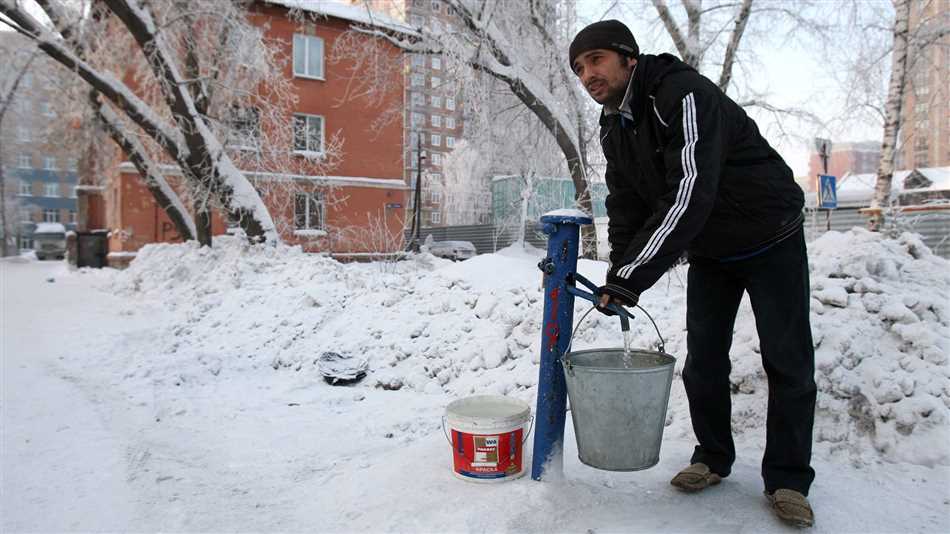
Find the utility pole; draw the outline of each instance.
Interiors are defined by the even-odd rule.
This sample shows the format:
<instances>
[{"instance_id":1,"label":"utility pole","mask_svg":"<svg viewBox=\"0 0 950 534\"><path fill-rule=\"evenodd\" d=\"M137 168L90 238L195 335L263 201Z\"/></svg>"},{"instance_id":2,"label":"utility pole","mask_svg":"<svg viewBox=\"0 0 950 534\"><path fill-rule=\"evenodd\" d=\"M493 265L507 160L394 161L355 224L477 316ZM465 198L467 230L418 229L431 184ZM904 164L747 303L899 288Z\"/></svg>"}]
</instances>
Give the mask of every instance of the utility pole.
<instances>
[{"instance_id":1,"label":"utility pole","mask_svg":"<svg viewBox=\"0 0 950 534\"><path fill-rule=\"evenodd\" d=\"M420 248L421 222L421 217L422 167L426 157L422 155L421 144L421 131L417 140L417 167L416 184L413 201L413 218L410 235L409 250L413 252L419 252Z\"/></svg>"}]
</instances>

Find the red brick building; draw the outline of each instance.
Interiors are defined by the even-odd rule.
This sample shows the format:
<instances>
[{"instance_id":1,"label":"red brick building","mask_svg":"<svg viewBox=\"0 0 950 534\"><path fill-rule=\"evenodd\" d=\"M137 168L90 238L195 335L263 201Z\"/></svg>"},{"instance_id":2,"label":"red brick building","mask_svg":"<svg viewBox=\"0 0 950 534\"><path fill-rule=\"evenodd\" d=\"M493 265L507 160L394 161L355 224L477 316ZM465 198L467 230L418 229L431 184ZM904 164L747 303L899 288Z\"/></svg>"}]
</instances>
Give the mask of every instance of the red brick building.
<instances>
[{"instance_id":1,"label":"red brick building","mask_svg":"<svg viewBox=\"0 0 950 534\"><path fill-rule=\"evenodd\" d=\"M262 194L284 242L301 245L306 251L330 253L340 258L394 252L400 249L410 190L404 179L403 74L394 75L384 94L357 101L345 98L353 64L347 61L330 62L327 58L337 39L355 23L366 23L366 8L316 3L306 8L314 17L308 21L291 20L281 2L256 2L248 16L253 24L263 29L266 37L283 42L288 60L285 75L291 80L297 103L287 111L287 120L303 125L307 134L302 146L286 147L302 158L322 153L331 137L338 134L343 140L342 157L331 169L309 169L304 159L303 170L285 174L242 169ZM181 241L172 223L153 198L130 163L118 161L100 183L106 184L100 188L80 186L80 230L109 229L110 264L126 263L140 247L148 243ZM215 235L224 233L228 228L221 214L214 214L212 228ZM386 45L394 63L402 61L399 49ZM294 183L284 194L279 187L266 187L264 184ZM382 122L378 120L381 113L395 110L394 119ZM169 166L168 179L174 185L177 169ZM385 18L374 17L375 23L387 23Z\"/></svg>"},{"instance_id":2,"label":"red brick building","mask_svg":"<svg viewBox=\"0 0 950 534\"><path fill-rule=\"evenodd\" d=\"M881 148L881 141L866 141L862 142L833 142L830 156L828 162L828 174L840 178L848 174L864 174L876 172L880 160ZM821 159L818 153L813 148L809 160L809 172L804 183L799 184L808 192L817 192L817 175L824 173Z\"/></svg>"}]
</instances>

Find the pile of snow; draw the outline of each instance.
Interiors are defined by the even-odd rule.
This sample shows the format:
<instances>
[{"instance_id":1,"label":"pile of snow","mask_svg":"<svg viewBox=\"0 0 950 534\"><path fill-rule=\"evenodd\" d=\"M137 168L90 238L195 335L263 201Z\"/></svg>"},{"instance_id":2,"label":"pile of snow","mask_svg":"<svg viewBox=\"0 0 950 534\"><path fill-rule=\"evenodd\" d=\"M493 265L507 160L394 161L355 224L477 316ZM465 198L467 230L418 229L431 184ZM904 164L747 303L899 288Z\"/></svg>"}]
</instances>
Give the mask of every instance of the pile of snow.
<instances>
[{"instance_id":1,"label":"pile of snow","mask_svg":"<svg viewBox=\"0 0 950 534\"><path fill-rule=\"evenodd\" d=\"M456 264L423 253L399 263L344 264L290 247L249 246L238 238L220 237L211 249L190 244L145 246L129 269L116 275L118 290L128 296L129 314L156 304L176 310L171 323L156 325L159 335L125 346L120 364L131 388L187 387L238 377L289 377L303 385L321 381L316 362L325 351L367 359L370 373L357 387L412 390L453 396L498 393L533 401L539 354L543 296L537 263L543 251L511 248ZM949 262L931 254L916 236L905 234L895 241L858 229L843 233L830 232L810 245L813 290L812 323L815 338L819 397L815 436L826 450L847 452L855 462L867 461L868 443L882 458L926 464L950 464L946 447L934 447L950 430L950 377L946 356L950 351ZM751 309L745 300L740 308L732 352L733 429L762 439L768 393ZM652 314L666 339L666 351L677 357L677 376L685 358L685 270L676 269L643 296L641 305ZM578 329L574 349L621 346L618 320L592 312ZM680 379L673 386L667 433L689 438L691 434L687 404ZM658 338L649 321L639 318L633 325L636 347L656 348ZM606 263L580 260L579 271L593 281L604 280ZM580 300L575 305L576 320L591 306Z\"/></svg>"}]
</instances>

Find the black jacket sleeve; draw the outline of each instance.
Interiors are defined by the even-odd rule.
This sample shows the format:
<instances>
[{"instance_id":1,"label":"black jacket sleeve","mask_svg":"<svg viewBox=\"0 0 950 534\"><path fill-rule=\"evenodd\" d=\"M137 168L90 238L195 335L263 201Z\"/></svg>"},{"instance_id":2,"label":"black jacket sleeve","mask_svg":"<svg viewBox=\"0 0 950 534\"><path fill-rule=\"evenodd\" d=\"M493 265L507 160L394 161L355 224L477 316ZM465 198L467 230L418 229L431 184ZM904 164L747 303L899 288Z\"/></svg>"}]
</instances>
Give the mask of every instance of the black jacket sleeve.
<instances>
[{"instance_id":1,"label":"black jacket sleeve","mask_svg":"<svg viewBox=\"0 0 950 534\"><path fill-rule=\"evenodd\" d=\"M608 240L611 250L609 258L611 265L617 265L622 259L625 252L634 238L638 229L643 225L649 212L646 205L634 188L630 186L631 181L622 179L620 172L615 163L614 147L609 146L606 136L602 136L602 146L607 163L605 175L605 180L608 190L605 204L608 217Z\"/></svg>"},{"instance_id":2,"label":"black jacket sleeve","mask_svg":"<svg viewBox=\"0 0 950 534\"><path fill-rule=\"evenodd\" d=\"M703 227L712 209L718 189L723 152L722 148L723 130L719 97L714 87L697 84L677 102L672 99L657 110L666 129L664 155L667 191L658 200L651 211L651 215L635 234L619 260L613 263L607 277L607 287L617 294L630 294L634 301L669 269Z\"/></svg>"}]
</instances>

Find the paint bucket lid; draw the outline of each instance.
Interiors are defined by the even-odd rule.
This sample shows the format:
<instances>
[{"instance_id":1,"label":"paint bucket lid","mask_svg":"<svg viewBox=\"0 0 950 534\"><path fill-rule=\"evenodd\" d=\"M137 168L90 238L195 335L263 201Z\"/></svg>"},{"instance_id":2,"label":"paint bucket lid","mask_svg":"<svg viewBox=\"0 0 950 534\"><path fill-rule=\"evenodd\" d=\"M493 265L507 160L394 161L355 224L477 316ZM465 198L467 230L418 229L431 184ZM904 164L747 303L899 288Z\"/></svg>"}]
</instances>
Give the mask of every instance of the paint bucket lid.
<instances>
[{"instance_id":1,"label":"paint bucket lid","mask_svg":"<svg viewBox=\"0 0 950 534\"><path fill-rule=\"evenodd\" d=\"M469 426L489 428L521 425L530 418L530 406L521 400L499 395L479 395L456 400L449 404L446 410L446 415L449 420L455 423Z\"/></svg>"}]
</instances>

